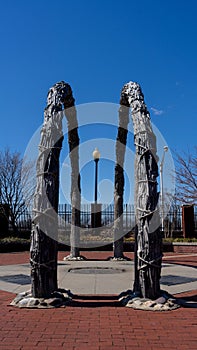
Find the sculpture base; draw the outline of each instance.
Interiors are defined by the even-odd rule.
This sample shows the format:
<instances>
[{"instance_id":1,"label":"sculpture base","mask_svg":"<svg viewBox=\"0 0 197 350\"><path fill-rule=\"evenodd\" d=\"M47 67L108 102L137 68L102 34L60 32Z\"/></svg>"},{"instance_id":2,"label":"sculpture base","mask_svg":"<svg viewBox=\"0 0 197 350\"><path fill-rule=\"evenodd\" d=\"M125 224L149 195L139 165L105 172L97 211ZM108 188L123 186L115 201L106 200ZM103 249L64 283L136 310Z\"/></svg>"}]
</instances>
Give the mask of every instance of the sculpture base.
<instances>
[{"instance_id":1,"label":"sculpture base","mask_svg":"<svg viewBox=\"0 0 197 350\"><path fill-rule=\"evenodd\" d=\"M125 256L121 257L110 257L106 260L109 260L115 262L127 261L131 261L131 259Z\"/></svg>"},{"instance_id":2,"label":"sculpture base","mask_svg":"<svg viewBox=\"0 0 197 350\"><path fill-rule=\"evenodd\" d=\"M72 301L72 294L69 290L59 289L57 291L53 292L49 298L36 298L32 296L31 291L25 292L18 294L15 298L9 305L17 307L22 308L54 308L65 307L71 303Z\"/></svg>"},{"instance_id":3,"label":"sculpture base","mask_svg":"<svg viewBox=\"0 0 197 350\"><path fill-rule=\"evenodd\" d=\"M76 256L78 257L72 256L71 254L63 258L63 261L83 261L87 259L83 256Z\"/></svg>"},{"instance_id":4,"label":"sculpture base","mask_svg":"<svg viewBox=\"0 0 197 350\"><path fill-rule=\"evenodd\" d=\"M150 311L169 311L174 310L180 307L181 305L178 300L166 292L165 291L161 291L161 295L158 299L154 300L143 298L141 298L135 293L130 290L124 292L119 295L119 300L122 304L124 306L129 307L134 309Z\"/></svg>"}]
</instances>

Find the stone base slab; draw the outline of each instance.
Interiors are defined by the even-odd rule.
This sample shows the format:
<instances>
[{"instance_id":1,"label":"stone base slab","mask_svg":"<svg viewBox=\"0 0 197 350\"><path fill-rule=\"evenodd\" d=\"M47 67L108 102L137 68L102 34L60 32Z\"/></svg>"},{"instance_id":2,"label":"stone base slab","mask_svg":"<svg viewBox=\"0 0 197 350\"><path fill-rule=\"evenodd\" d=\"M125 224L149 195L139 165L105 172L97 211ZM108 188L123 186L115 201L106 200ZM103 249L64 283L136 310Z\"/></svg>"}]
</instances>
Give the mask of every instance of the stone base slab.
<instances>
[{"instance_id":1,"label":"stone base slab","mask_svg":"<svg viewBox=\"0 0 197 350\"><path fill-rule=\"evenodd\" d=\"M70 291L62 289L58 289L58 291L52 293L50 297L51 298L37 298L33 297L30 291L25 292L18 294L15 298L9 305L17 307L22 308L55 308L64 306L64 307L71 303L72 299L72 295Z\"/></svg>"}]
</instances>

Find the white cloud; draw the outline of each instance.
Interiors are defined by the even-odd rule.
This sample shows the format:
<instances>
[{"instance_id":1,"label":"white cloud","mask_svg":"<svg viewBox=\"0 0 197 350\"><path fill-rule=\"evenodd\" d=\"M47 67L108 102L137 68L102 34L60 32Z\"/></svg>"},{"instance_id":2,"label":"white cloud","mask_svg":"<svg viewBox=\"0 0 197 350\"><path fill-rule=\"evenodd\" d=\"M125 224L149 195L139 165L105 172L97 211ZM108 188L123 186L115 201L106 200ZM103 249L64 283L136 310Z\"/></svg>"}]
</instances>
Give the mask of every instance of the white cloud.
<instances>
[{"instance_id":1,"label":"white cloud","mask_svg":"<svg viewBox=\"0 0 197 350\"><path fill-rule=\"evenodd\" d=\"M69 164L65 162L63 164L64 169L65 168L70 168L70 164Z\"/></svg>"},{"instance_id":2,"label":"white cloud","mask_svg":"<svg viewBox=\"0 0 197 350\"><path fill-rule=\"evenodd\" d=\"M182 81L176 81L175 85L178 87L180 86L181 87L185 86L184 85Z\"/></svg>"},{"instance_id":3,"label":"white cloud","mask_svg":"<svg viewBox=\"0 0 197 350\"><path fill-rule=\"evenodd\" d=\"M161 115L165 112L162 110L158 110L157 108L151 107L151 109L154 115Z\"/></svg>"}]
</instances>

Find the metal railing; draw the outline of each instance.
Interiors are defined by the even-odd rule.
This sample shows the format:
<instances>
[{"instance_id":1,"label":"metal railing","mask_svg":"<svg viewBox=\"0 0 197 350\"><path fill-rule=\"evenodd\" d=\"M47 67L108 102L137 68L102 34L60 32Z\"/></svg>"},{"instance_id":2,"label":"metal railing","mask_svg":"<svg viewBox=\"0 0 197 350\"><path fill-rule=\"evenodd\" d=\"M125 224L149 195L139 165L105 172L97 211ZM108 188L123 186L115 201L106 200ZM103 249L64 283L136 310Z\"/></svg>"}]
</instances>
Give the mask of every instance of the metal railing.
<instances>
[{"instance_id":1,"label":"metal railing","mask_svg":"<svg viewBox=\"0 0 197 350\"><path fill-rule=\"evenodd\" d=\"M123 208L123 228L126 229L130 229L134 227L135 225L135 216L134 205L130 204L125 204ZM59 217L59 226L62 228L66 226L67 224L71 224L71 205L65 204L60 204L58 213ZM112 204L108 205L103 203L102 207L101 216L101 222L102 226L107 226L112 224L114 220L114 205ZM91 226L91 205L89 204L85 204L81 206L81 227L86 228L92 227Z\"/></svg>"},{"instance_id":2,"label":"metal railing","mask_svg":"<svg viewBox=\"0 0 197 350\"><path fill-rule=\"evenodd\" d=\"M181 236L182 232L182 206L176 205L172 205L169 211L166 213L164 223L164 233L166 237ZM135 212L133 204L124 204L123 209L123 230L126 232L134 231L135 223ZM59 229L69 229L71 222L72 211L71 210L71 205L67 204L59 204L58 214L59 224ZM114 218L114 204L107 205L102 203L101 222L102 226L108 227L113 224ZM91 228L91 204L82 204L80 213L81 217L81 228ZM22 213L17 222L18 231L31 231L31 213L27 212ZM197 231L197 205L194 208L194 219L195 231Z\"/></svg>"}]
</instances>

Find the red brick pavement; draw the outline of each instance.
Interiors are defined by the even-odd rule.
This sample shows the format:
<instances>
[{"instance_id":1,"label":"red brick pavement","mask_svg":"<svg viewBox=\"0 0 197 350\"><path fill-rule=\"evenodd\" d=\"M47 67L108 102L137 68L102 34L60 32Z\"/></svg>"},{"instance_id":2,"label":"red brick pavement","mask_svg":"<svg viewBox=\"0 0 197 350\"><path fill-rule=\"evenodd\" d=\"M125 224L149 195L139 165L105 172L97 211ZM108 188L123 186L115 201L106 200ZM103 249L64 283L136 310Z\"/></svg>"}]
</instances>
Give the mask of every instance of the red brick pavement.
<instances>
[{"instance_id":1,"label":"red brick pavement","mask_svg":"<svg viewBox=\"0 0 197 350\"><path fill-rule=\"evenodd\" d=\"M27 349L58 350L62 349L71 350L107 350L112 349L116 350L145 349L155 350L162 349L173 350L171 349L187 350L197 349L197 320L196 309L186 309L182 308L174 311L168 312L158 313L135 310L118 306L118 303L113 300L103 300L92 301L92 306L87 300L79 301L78 305L57 309L41 309L37 310L29 309L20 309L8 306L9 302L13 299L13 294L6 292L1 292L1 305L0 350L20 350Z\"/></svg>"},{"instance_id":2,"label":"red brick pavement","mask_svg":"<svg viewBox=\"0 0 197 350\"><path fill-rule=\"evenodd\" d=\"M197 254L192 254L169 253L165 253L163 259L164 262L166 262L174 264L182 265L186 266L197 267Z\"/></svg>"},{"instance_id":3,"label":"red brick pavement","mask_svg":"<svg viewBox=\"0 0 197 350\"><path fill-rule=\"evenodd\" d=\"M16 253L1 253L0 256L0 265L10 265L19 264L28 263L29 261L29 252L18 252Z\"/></svg>"},{"instance_id":4,"label":"red brick pavement","mask_svg":"<svg viewBox=\"0 0 197 350\"><path fill-rule=\"evenodd\" d=\"M170 253L164 253L164 257L163 260L170 263L189 266L197 266L197 254L188 254L180 253L182 254L169 252ZM4 253L0 254L0 265L8 265L19 264L28 263L29 261L29 252L19 252L17 253ZM112 252L108 251L86 251L80 253L89 260L105 260L110 257L112 256ZM61 260L70 253L68 252L59 252L58 257L59 260ZM134 253L125 253L125 257L126 256L130 258L133 259L134 255Z\"/></svg>"},{"instance_id":5,"label":"red brick pavement","mask_svg":"<svg viewBox=\"0 0 197 350\"><path fill-rule=\"evenodd\" d=\"M129 350L142 349L157 350L161 349L171 350L175 349L180 350L197 350L197 314L196 309L190 308L191 309L182 308L169 312L147 312L121 307L114 296L93 296L79 297L72 305L65 308L55 309L20 309L9 306L10 301L14 298L14 294L1 291L0 294L1 299L0 304L1 315L0 326L0 350L58 350L62 349L71 350ZM28 262L29 257L29 253L16 253L14 254L1 254L1 264L14 264ZM105 259L112 253L108 252L84 252L84 256L90 259ZM179 257L168 258L174 262L181 263L184 259L184 264L190 264L197 260L195 256L190 258L179 254ZM180 297L190 298L197 301L197 290L183 294L179 294ZM64 252L59 252L59 258L61 259L67 254ZM132 254L128 254L128 256L132 258ZM170 253L169 256L174 255Z\"/></svg>"}]
</instances>

